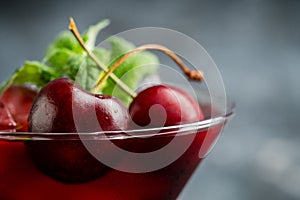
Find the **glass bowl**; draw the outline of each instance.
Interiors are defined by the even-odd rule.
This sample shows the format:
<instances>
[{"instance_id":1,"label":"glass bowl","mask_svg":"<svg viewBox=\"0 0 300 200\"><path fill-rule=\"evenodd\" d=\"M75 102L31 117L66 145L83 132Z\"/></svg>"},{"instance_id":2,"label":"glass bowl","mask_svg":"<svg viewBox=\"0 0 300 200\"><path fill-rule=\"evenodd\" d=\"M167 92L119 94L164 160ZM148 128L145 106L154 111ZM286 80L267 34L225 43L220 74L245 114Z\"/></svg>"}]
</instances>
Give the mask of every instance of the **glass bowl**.
<instances>
[{"instance_id":1,"label":"glass bowl","mask_svg":"<svg viewBox=\"0 0 300 200\"><path fill-rule=\"evenodd\" d=\"M235 107L232 102L227 106L225 114L217 114L211 116L210 104L201 104L205 116L205 120L193 123L157 128L122 131L110 131L90 133L41 133L19 132L0 132L0 199L58 199L135 199L176 199L198 165L203 160L213 147L223 128L234 112Z\"/></svg>"}]
</instances>

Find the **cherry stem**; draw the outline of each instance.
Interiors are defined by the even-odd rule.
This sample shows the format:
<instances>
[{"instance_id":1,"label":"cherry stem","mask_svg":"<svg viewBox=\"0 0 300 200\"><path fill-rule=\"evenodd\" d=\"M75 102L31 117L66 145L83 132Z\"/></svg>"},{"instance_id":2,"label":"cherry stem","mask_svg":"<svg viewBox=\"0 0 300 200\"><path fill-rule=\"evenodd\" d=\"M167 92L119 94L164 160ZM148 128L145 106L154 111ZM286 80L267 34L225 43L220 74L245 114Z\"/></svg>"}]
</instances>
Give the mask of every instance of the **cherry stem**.
<instances>
[{"instance_id":1,"label":"cherry stem","mask_svg":"<svg viewBox=\"0 0 300 200\"><path fill-rule=\"evenodd\" d=\"M97 83L95 87L95 89L99 88L104 81L110 76L112 72L116 69L127 59L137 53L146 50L157 50L161 51L169 56L181 69L188 77L191 80L202 81L203 79L203 72L198 70L192 70L188 68L176 54L167 48L161 45L155 44L147 44L139 47L125 54L115 63L113 65L107 72L104 76L101 77Z\"/></svg>"},{"instance_id":2,"label":"cherry stem","mask_svg":"<svg viewBox=\"0 0 300 200\"><path fill-rule=\"evenodd\" d=\"M135 98L137 94L131 89L122 81L114 74L109 72L108 68L102 63L98 60L98 59L86 46L77 28L73 18L70 18L69 29L73 34L80 44L81 46L86 52L89 56L97 65L100 68L104 71L106 72L105 77L110 76L116 84L133 98ZM101 85L97 84L98 87L95 87L93 90L94 93L96 93ZM99 83L101 79L97 82Z\"/></svg>"}]
</instances>

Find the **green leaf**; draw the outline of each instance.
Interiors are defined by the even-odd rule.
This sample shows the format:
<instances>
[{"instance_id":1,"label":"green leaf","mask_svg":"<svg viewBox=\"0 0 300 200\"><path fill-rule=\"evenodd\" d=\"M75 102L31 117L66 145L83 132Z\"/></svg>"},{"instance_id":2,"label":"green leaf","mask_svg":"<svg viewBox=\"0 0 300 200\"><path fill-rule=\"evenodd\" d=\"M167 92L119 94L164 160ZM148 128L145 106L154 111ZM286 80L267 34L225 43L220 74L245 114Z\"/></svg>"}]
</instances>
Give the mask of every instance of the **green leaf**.
<instances>
[{"instance_id":1,"label":"green leaf","mask_svg":"<svg viewBox=\"0 0 300 200\"><path fill-rule=\"evenodd\" d=\"M68 66L66 65L70 57L75 54L77 54L72 51L67 49L55 48L52 51L52 53L48 58L47 60L44 60L50 67L55 68L55 69L58 73L63 74L68 70L67 68Z\"/></svg>"},{"instance_id":2,"label":"green leaf","mask_svg":"<svg viewBox=\"0 0 300 200\"><path fill-rule=\"evenodd\" d=\"M110 64L111 56L111 52L108 50L98 47L96 47L93 51L94 54L101 62L102 63L106 66L108 66Z\"/></svg>"},{"instance_id":3,"label":"green leaf","mask_svg":"<svg viewBox=\"0 0 300 200\"><path fill-rule=\"evenodd\" d=\"M97 82L100 76L102 71L91 58L75 55L70 58L68 62L69 68L75 70L71 73L77 72L76 73L75 77L72 77L80 87L86 90L90 91L93 89ZM93 52L100 61L105 65L107 65L110 61L110 51L100 48L95 48Z\"/></svg>"},{"instance_id":4,"label":"green leaf","mask_svg":"<svg viewBox=\"0 0 300 200\"><path fill-rule=\"evenodd\" d=\"M92 84L95 80L95 76L99 76L100 72L95 70L96 66L87 56L87 55L83 50L79 43L71 32L62 32L56 39L53 44L49 45L45 58L44 57L43 62L48 64L52 68L61 76L66 76L74 80L78 77L78 81L80 85L82 85L84 89L90 89ZM110 52L102 48L94 48L94 47L98 33L104 28L109 25L109 20L103 20L95 25L89 27L89 29L84 33L83 38L84 41L88 47L98 58L103 64L108 65L110 61ZM79 75L76 74L79 72ZM94 73L98 72L98 74Z\"/></svg>"},{"instance_id":5,"label":"green leaf","mask_svg":"<svg viewBox=\"0 0 300 200\"><path fill-rule=\"evenodd\" d=\"M151 74L155 73L157 71L157 67L159 62L157 58L154 54L152 54L149 52L142 52L130 58L123 63L119 66L119 68L114 71L114 74L120 78L124 83L128 85L131 89L135 90L144 77ZM125 105L129 105L131 101L131 97L120 88L110 79L108 79L107 82L102 90L103 93L115 96L122 100Z\"/></svg>"},{"instance_id":6,"label":"green leaf","mask_svg":"<svg viewBox=\"0 0 300 200\"><path fill-rule=\"evenodd\" d=\"M126 84L132 89L135 90L138 85L143 78L148 75L152 74L156 72L159 61L157 57L153 53L147 52L140 52L130 57L117 68L113 73L122 80ZM134 49L135 47L133 44L121 38L113 37L110 41L112 49L112 57L116 56L119 57L111 63L109 67L113 65L118 59L122 55ZM102 85L102 93L115 96L122 100L125 105L129 105L131 101L131 97L117 86L110 78Z\"/></svg>"},{"instance_id":7,"label":"green leaf","mask_svg":"<svg viewBox=\"0 0 300 200\"><path fill-rule=\"evenodd\" d=\"M82 65L86 62L86 58L81 55L77 54L74 54L68 58L66 65L67 65L65 73L70 79L75 80L78 73L78 71Z\"/></svg>"},{"instance_id":8,"label":"green leaf","mask_svg":"<svg viewBox=\"0 0 300 200\"><path fill-rule=\"evenodd\" d=\"M126 53L127 53L135 48L135 45L130 42L125 40L125 39L119 37L113 36L115 37L110 37L109 40L111 47L112 54L111 57L113 61L122 55Z\"/></svg>"},{"instance_id":9,"label":"green leaf","mask_svg":"<svg viewBox=\"0 0 300 200\"><path fill-rule=\"evenodd\" d=\"M24 66L17 70L0 88L0 95L10 84L18 84L22 85L28 83L36 85L38 87L42 87L55 78L64 77L68 77L74 80L84 89L90 91L95 85L100 77L104 72L90 59L74 36L70 31L64 31L58 35L52 44L48 47L42 62L31 61L26 62ZM95 47L96 39L99 32L104 28L109 25L109 20L104 20L93 26L90 26L88 30L83 34L83 39L87 46L105 66L111 67L116 60L126 53L127 53L135 48L134 44L118 37L110 37L111 50ZM146 75L155 73L159 62L157 57L153 54L149 52L140 52L127 59L119 68L114 71L115 75L122 79L128 86L134 90ZM128 94L124 93L110 78L103 83L103 84L100 92L120 98L127 106L131 100Z\"/></svg>"},{"instance_id":10,"label":"green leaf","mask_svg":"<svg viewBox=\"0 0 300 200\"><path fill-rule=\"evenodd\" d=\"M83 50L79 43L74 36L70 31L64 31L60 33L55 40L48 48L48 49L46 52L46 56L53 53L51 51L56 48L61 49L67 49L77 53L83 53Z\"/></svg>"},{"instance_id":11,"label":"green leaf","mask_svg":"<svg viewBox=\"0 0 300 200\"><path fill-rule=\"evenodd\" d=\"M93 89L101 75L103 75L103 70L99 68L96 64L92 59L88 57L84 58L84 61L82 58L84 57L80 56L76 57L77 56L73 56L69 61L69 63L70 67L75 66L72 68L79 67L80 71L77 70L77 76L70 78L76 79L77 84L79 84L82 88L87 90L90 91ZM111 52L108 50L98 47L93 50L93 53L104 66L108 66L110 62L110 58ZM102 91L98 91L99 93Z\"/></svg>"},{"instance_id":12,"label":"green leaf","mask_svg":"<svg viewBox=\"0 0 300 200\"><path fill-rule=\"evenodd\" d=\"M37 86L38 87L42 87L48 83L50 81L56 78L58 78L58 74L52 69L39 62L35 61L28 61L26 62L25 62L24 66L15 71L13 75L1 86L0 90L0 94L8 87L12 84L16 84L23 85L27 83L29 83Z\"/></svg>"},{"instance_id":13,"label":"green leaf","mask_svg":"<svg viewBox=\"0 0 300 200\"><path fill-rule=\"evenodd\" d=\"M104 19L95 25L89 27L87 31L83 34L83 39L87 48L90 50L93 50L95 46L96 40L97 37L100 31L105 28L110 24L110 21L108 19Z\"/></svg>"},{"instance_id":14,"label":"green leaf","mask_svg":"<svg viewBox=\"0 0 300 200\"><path fill-rule=\"evenodd\" d=\"M76 78L76 82L82 89L86 90L91 91L97 82L98 79L101 72L101 71L95 63L92 63L87 60L85 60L78 71Z\"/></svg>"},{"instance_id":15,"label":"green leaf","mask_svg":"<svg viewBox=\"0 0 300 200\"><path fill-rule=\"evenodd\" d=\"M63 31L48 48L46 52L45 56L42 63L46 63L58 73L62 75L68 74L69 69L67 63L70 57L76 54L84 56L84 52L82 48L76 39L71 32L67 31L69 32Z\"/></svg>"}]
</instances>

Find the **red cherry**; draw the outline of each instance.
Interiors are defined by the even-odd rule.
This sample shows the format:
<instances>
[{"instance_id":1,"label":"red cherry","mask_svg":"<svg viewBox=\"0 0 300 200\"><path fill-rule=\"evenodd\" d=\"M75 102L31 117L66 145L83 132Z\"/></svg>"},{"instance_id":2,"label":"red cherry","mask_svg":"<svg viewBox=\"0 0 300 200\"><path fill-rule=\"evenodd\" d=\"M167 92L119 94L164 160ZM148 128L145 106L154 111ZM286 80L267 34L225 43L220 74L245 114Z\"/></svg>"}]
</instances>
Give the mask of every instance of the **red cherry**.
<instances>
[{"instance_id":1,"label":"red cherry","mask_svg":"<svg viewBox=\"0 0 300 200\"><path fill-rule=\"evenodd\" d=\"M71 133L82 132L89 132L113 130L122 130L127 129L127 125L128 113L126 107L117 98L105 95L99 95L90 93L79 88L72 80L65 78L60 78L48 83L39 93L31 108L30 115L28 120L29 126L29 131L34 132L59 133L73 132ZM97 116L97 124L93 119ZM74 115L78 114L74 119Z\"/></svg>"},{"instance_id":2,"label":"red cherry","mask_svg":"<svg viewBox=\"0 0 300 200\"><path fill-rule=\"evenodd\" d=\"M15 130L16 126L17 125L12 116L10 112L2 102L0 100L0 130Z\"/></svg>"},{"instance_id":3,"label":"red cherry","mask_svg":"<svg viewBox=\"0 0 300 200\"><path fill-rule=\"evenodd\" d=\"M88 132L116 130L122 130L127 129L128 119L128 112L124 105L116 98L103 95L96 95L85 91L76 86L73 81L65 78L61 78L53 81L46 85L40 92L34 102L29 117L29 131L43 133L84 132ZM54 178L66 182L81 182L88 181L95 178L105 171L106 167L92 156L85 148L79 139L71 141L70 140L36 141L31 141L28 146L34 161L39 169ZM97 148L109 151L99 143ZM72 115L76 115L76 118Z\"/></svg>"},{"instance_id":4,"label":"red cherry","mask_svg":"<svg viewBox=\"0 0 300 200\"><path fill-rule=\"evenodd\" d=\"M37 92L29 87L17 85L13 85L9 87L3 92L3 93L0 99L3 102L10 112L15 121L16 121L18 129L17 131L27 131L27 121L28 117L32 104L33 101L37 94Z\"/></svg>"},{"instance_id":5,"label":"red cherry","mask_svg":"<svg viewBox=\"0 0 300 200\"><path fill-rule=\"evenodd\" d=\"M182 90L178 88L172 86L162 85L155 85L144 90L138 94L131 104L129 110L132 119L134 123L140 126L147 126L155 127L176 125L194 122L204 119L203 114L199 106L193 98L188 94ZM162 118L165 118L165 122L166 123L162 124ZM151 115L151 120L149 115L149 114Z\"/></svg>"},{"instance_id":6,"label":"red cherry","mask_svg":"<svg viewBox=\"0 0 300 200\"><path fill-rule=\"evenodd\" d=\"M172 86L164 85L155 85L144 90L138 94L131 104L129 110L132 120L131 124L132 128L143 127L157 127L177 125L188 123L196 122L204 119L203 113L199 106L193 98L188 94L182 90L178 88ZM124 144L118 145L125 149L134 152L149 152L157 150L163 147L169 143L174 137L155 138L160 136L158 135L145 139L132 139L136 145L128 145ZM163 130L159 132L164 132Z\"/></svg>"}]
</instances>

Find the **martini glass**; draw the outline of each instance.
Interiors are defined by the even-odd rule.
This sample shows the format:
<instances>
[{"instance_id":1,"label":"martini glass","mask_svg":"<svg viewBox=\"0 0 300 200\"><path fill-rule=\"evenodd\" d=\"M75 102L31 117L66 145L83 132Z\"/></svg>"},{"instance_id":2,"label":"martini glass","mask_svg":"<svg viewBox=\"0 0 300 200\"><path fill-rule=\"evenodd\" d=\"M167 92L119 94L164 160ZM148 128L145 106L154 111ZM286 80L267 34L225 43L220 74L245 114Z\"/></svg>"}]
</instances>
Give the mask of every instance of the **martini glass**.
<instances>
[{"instance_id":1,"label":"martini glass","mask_svg":"<svg viewBox=\"0 0 300 200\"><path fill-rule=\"evenodd\" d=\"M197 167L210 151L214 145L222 130L227 122L234 113L234 106L231 102L227 107L225 114L220 114L211 111L212 105L208 102L199 102L202 108L205 116L205 120L188 124L177 125L169 127L133 130L122 132L111 131L92 133L36 133L5 131L0 132L0 199L112 199L176 199ZM87 144L96 144L101 147L105 146L108 142L119 148L135 154L143 154L158 151L166 146L169 147L159 159L169 158L176 154L176 158L166 163L162 163L160 167L149 168L150 164L157 162L155 157L147 162L140 162L126 156L127 155L119 156L110 150L102 152L102 159L98 162L102 165L101 161L108 165L104 171L96 177L90 180L79 183L66 182L59 180L43 171L43 163L47 166L47 155L43 155L43 147L52 142L83 142L85 148L89 149ZM39 156L46 160L42 163L38 163L32 152L36 146L38 146ZM106 163L105 156L110 158L115 157L113 164ZM178 141L176 145L170 145L175 138ZM82 175L85 169L82 169ZM210 113L214 113L213 117ZM87 151L92 154L90 150Z\"/></svg>"}]
</instances>

